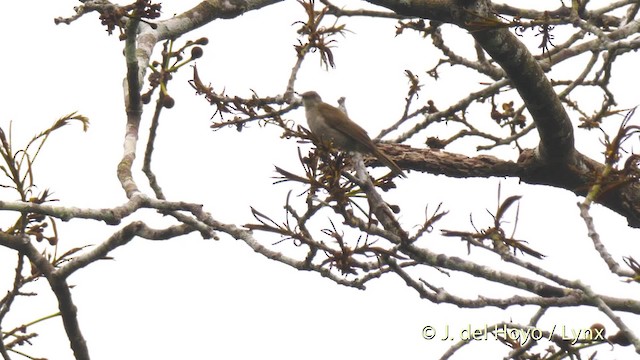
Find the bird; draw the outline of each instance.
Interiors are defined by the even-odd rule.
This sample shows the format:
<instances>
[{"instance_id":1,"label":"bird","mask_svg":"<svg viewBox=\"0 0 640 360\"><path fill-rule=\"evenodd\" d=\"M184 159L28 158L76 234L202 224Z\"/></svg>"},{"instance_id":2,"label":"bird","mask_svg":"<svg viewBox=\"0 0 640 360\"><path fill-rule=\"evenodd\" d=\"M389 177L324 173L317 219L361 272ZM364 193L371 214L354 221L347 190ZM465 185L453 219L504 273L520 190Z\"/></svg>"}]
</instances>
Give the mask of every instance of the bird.
<instances>
[{"instance_id":1,"label":"bird","mask_svg":"<svg viewBox=\"0 0 640 360\"><path fill-rule=\"evenodd\" d=\"M394 161L381 151L371 139L365 130L352 120L341 110L333 106L323 102L319 94L314 91L308 91L301 95L304 107L308 125L312 133L319 138L330 141L337 149L345 151L353 151L365 154L370 154L374 156L382 163L388 167L396 175L406 178L406 174Z\"/></svg>"}]
</instances>

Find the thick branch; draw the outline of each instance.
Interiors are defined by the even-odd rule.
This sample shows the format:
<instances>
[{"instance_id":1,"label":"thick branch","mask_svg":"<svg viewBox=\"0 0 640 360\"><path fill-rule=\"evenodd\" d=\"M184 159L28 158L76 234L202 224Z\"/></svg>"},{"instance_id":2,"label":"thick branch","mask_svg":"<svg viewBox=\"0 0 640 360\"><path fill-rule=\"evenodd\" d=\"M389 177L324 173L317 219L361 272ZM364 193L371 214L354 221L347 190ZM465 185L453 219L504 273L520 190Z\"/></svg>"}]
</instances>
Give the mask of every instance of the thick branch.
<instances>
[{"instance_id":1,"label":"thick branch","mask_svg":"<svg viewBox=\"0 0 640 360\"><path fill-rule=\"evenodd\" d=\"M158 41L169 38L174 39L216 19L223 18L231 18L241 15L250 10L256 9L273 4L282 0L231 0L227 1L209 0L203 2L186 12L176 17L157 23L155 29L134 19L128 21L126 30L127 36L125 48L125 54L127 66L127 75L125 81L125 101L127 113L127 121L123 156L117 168L117 175L128 198L132 197L140 191L133 177L132 168L136 155L136 149L142 112L142 104L140 91L152 51Z\"/></svg>"},{"instance_id":2,"label":"thick branch","mask_svg":"<svg viewBox=\"0 0 640 360\"><path fill-rule=\"evenodd\" d=\"M158 27L157 32L159 36L159 40L174 38L174 39L195 29L205 25L214 20L219 19L230 19L244 14L249 11L258 9L283 1L281 0L228 0L224 1L216 0L205 0L193 8L177 16L157 23Z\"/></svg>"},{"instance_id":3,"label":"thick branch","mask_svg":"<svg viewBox=\"0 0 640 360\"><path fill-rule=\"evenodd\" d=\"M6 246L26 255L34 267L45 276L57 300L64 327L72 349L74 353L74 358L78 360L88 360L90 358L86 342L81 332L79 323L77 317L77 309L73 302L70 290L65 278L58 275L53 265L31 243L28 237L16 236L10 235L0 232L0 245Z\"/></svg>"},{"instance_id":4,"label":"thick branch","mask_svg":"<svg viewBox=\"0 0 640 360\"><path fill-rule=\"evenodd\" d=\"M411 169L436 175L445 175L451 177L461 178L478 177L503 177L508 176L513 177L517 177L521 176L523 169L521 165L515 162L502 160L493 156L487 155L481 155L473 157L443 151L428 149L420 149L412 148L406 145L398 144L388 144L380 143L379 145L385 153L392 157L402 169Z\"/></svg>"},{"instance_id":5,"label":"thick branch","mask_svg":"<svg viewBox=\"0 0 640 360\"><path fill-rule=\"evenodd\" d=\"M166 240L190 233L196 229L186 225L177 225L159 230L150 228L144 223L140 221L136 221L127 225L123 228L112 235L106 240L86 253L76 257L55 272L59 278L64 279L77 270L106 257L108 253L118 247L126 244L136 236L152 240Z\"/></svg>"},{"instance_id":6,"label":"thick branch","mask_svg":"<svg viewBox=\"0 0 640 360\"><path fill-rule=\"evenodd\" d=\"M65 278L59 276L54 272L47 278L51 288L58 300L58 305L63 322L64 327L76 360L90 359L87 345L80 329L80 325L78 321L77 312L77 308L74 304L69 286Z\"/></svg>"},{"instance_id":7,"label":"thick branch","mask_svg":"<svg viewBox=\"0 0 640 360\"><path fill-rule=\"evenodd\" d=\"M136 50L136 37L132 35L137 32L139 21L134 19L130 19L127 25L126 31L128 35L125 45L125 55L127 68L127 72L124 84L124 97L127 117L123 156L117 168L117 176L126 194L127 198L131 198L135 195L140 192L133 178L132 171L132 166L136 156L136 147L139 134L139 127L143 109L140 92L142 87L143 82L144 70L147 64L143 59L139 59Z\"/></svg>"},{"instance_id":8,"label":"thick branch","mask_svg":"<svg viewBox=\"0 0 640 360\"><path fill-rule=\"evenodd\" d=\"M518 40L509 30L504 29L477 31L472 33L475 39L492 58L504 69L512 84L517 90L536 124L540 136L539 153L542 159L549 162L562 162L571 161L574 154L574 140L572 124L554 89L536 60L523 43Z\"/></svg>"},{"instance_id":9,"label":"thick branch","mask_svg":"<svg viewBox=\"0 0 640 360\"><path fill-rule=\"evenodd\" d=\"M401 168L458 178L483 177L517 177L530 184L548 185L568 190L580 196L586 196L590 188L596 182L596 175L602 173L604 165L577 152L575 154L574 164L546 162L537 155L535 150L524 150L516 162L504 160L488 155L480 155L473 157L442 151L427 149L418 149L402 144L378 144ZM626 218L629 225L633 227L640 227L640 185L632 182L612 189L602 194L596 201ZM374 159L370 158L372 165L382 165Z\"/></svg>"},{"instance_id":10,"label":"thick branch","mask_svg":"<svg viewBox=\"0 0 640 360\"><path fill-rule=\"evenodd\" d=\"M538 156L531 150L525 150L517 161L523 169L520 179L531 184L538 184L549 185L569 190L580 196L586 196L590 188L597 181L597 175L602 173L604 165L577 152L575 156L575 165L559 164L552 164L541 162ZM629 226L640 228L640 184L633 182L621 185L605 192L598 197L596 201L626 218Z\"/></svg>"},{"instance_id":11,"label":"thick branch","mask_svg":"<svg viewBox=\"0 0 640 360\"><path fill-rule=\"evenodd\" d=\"M413 245L402 246L402 252L420 263L442 268L459 271L492 281L534 293L542 298L561 299L557 302L549 301L556 306L560 307L584 305L593 306L593 297L579 290L555 286L536 280L495 270L457 257L434 253L426 249L419 248ZM640 313L640 302L632 301L622 298L617 298L601 295L597 296L613 310L634 313ZM513 303L500 305L494 302L493 306L506 307L514 305ZM472 303L479 307L488 305L485 303ZM514 301L522 298L514 297Z\"/></svg>"},{"instance_id":12,"label":"thick branch","mask_svg":"<svg viewBox=\"0 0 640 360\"><path fill-rule=\"evenodd\" d=\"M402 167L457 177L484 176L518 176L527 183L551 185L569 190L579 195L585 195L604 166L575 151L573 129L569 118L556 93L538 62L521 42L505 27L470 32L477 42L505 71L512 85L517 89L533 118L540 136L540 141L537 151L528 150L522 153L517 165L492 158L472 158L446 153L427 153L423 150L404 151L400 154L386 149L391 155L398 154L399 158L394 158ZM486 0L418 0L402 2L387 0L369 0L369 2L388 8L400 14L452 23L464 28L466 23L493 16ZM606 192L597 201L627 218L629 226L640 227L640 184L628 183ZM618 40L630 31L637 31L639 24L631 23L626 26L607 35L606 41ZM604 40L596 39L591 42Z\"/></svg>"},{"instance_id":13,"label":"thick branch","mask_svg":"<svg viewBox=\"0 0 640 360\"><path fill-rule=\"evenodd\" d=\"M387 0L366 0L367 2L387 8L400 15L423 18L456 24L455 19L460 19L460 11L459 7L463 0L411 0L407 1Z\"/></svg>"},{"instance_id":14,"label":"thick branch","mask_svg":"<svg viewBox=\"0 0 640 360\"><path fill-rule=\"evenodd\" d=\"M539 153L544 161L555 162L572 162L574 153L574 143L573 130L570 120L552 86L538 62L523 44L506 28L497 28L470 32L477 42L505 71L512 84L518 91L532 116L540 135ZM441 21L458 25L464 28L466 23L493 17L488 0L482 0L419 0L400 2L385 0L370 0L369 2L386 7L401 14Z\"/></svg>"}]
</instances>

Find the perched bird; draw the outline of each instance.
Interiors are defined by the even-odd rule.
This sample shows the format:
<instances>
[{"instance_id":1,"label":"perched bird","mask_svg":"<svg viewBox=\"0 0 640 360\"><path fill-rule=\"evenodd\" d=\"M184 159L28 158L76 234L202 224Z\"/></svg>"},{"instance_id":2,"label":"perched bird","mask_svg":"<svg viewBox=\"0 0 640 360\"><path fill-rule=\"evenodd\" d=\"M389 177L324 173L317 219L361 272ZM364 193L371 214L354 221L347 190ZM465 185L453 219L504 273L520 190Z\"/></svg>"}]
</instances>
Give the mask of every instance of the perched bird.
<instances>
[{"instance_id":1,"label":"perched bird","mask_svg":"<svg viewBox=\"0 0 640 360\"><path fill-rule=\"evenodd\" d=\"M336 148L346 151L352 151L375 156L378 160L391 169L394 174L405 178L406 176L402 169L391 159L378 148L368 135L364 129L350 119L344 112L337 108L323 102L320 96L314 91L310 91L302 94L302 100L305 108L307 121L310 129L313 134L319 138L331 141Z\"/></svg>"}]
</instances>

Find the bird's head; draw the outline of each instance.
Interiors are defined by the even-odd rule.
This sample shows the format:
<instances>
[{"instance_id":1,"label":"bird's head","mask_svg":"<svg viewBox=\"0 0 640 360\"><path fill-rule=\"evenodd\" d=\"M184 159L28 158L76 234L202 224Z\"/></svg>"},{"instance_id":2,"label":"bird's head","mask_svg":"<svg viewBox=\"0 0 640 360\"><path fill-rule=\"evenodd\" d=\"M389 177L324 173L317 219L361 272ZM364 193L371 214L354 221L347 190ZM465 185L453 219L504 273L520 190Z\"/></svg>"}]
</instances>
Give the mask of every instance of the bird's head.
<instances>
[{"instance_id":1,"label":"bird's head","mask_svg":"<svg viewBox=\"0 0 640 360\"><path fill-rule=\"evenodd\" d=\"M306 107L313 106L318 104L322 102L322 100L320 96L317 92L313 91L307 91L301 95L303 104Z\"/></svg>"}]
</instances>

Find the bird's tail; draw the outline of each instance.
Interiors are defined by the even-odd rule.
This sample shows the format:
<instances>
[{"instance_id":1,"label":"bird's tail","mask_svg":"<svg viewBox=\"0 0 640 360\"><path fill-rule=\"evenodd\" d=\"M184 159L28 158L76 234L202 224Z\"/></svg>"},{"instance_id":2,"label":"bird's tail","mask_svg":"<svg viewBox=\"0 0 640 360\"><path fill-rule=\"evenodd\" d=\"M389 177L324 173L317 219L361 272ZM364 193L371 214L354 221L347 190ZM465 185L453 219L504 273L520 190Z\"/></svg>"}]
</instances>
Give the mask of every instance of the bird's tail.
<instances>
[{"instance_id":1,"label":"bird's tail","mask_svg":"<svg viewBox=\"0 0 640 360\"><path fill-rule=\"evenodd\" d=\"M391 169L393 173L401 177L405 178L407 177L403 170L390 158L379 149L376 146L374 153L374 154L378 159L379 160L390 169Z\"/></svg>"}]
</instances>

